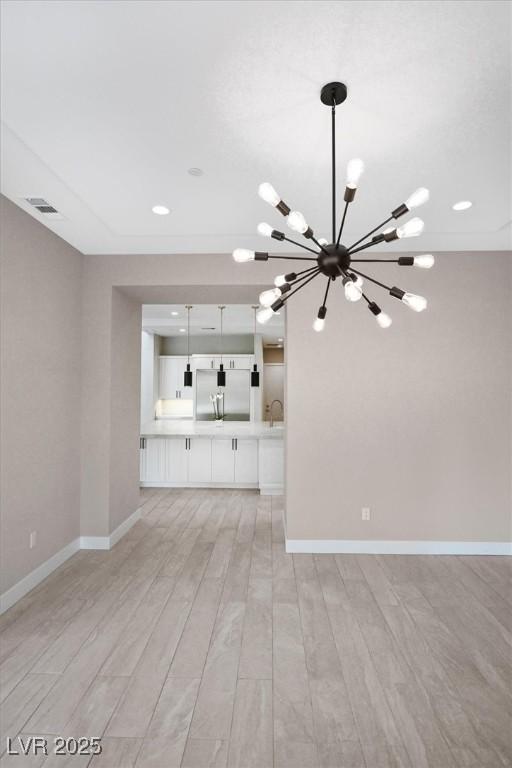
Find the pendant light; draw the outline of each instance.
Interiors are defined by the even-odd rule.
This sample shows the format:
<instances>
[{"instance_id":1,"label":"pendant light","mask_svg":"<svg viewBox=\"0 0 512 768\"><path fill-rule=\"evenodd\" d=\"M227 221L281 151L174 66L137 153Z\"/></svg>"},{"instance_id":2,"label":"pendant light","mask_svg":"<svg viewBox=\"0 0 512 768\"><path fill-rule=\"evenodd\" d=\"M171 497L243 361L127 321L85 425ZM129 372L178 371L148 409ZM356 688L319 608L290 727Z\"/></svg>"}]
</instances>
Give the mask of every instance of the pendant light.
<instances>
[{"instance_id":1,"label":"pendant light","mask_svg":"<svg viewBox=\"0 0 512 768\"><path fill-rule=\"evenodd\" d=\"M260 295L261 308L257 314L258 323L266 323L302 288L318 277L326 282L323 302L313 323L314 330L320 332L324 329L327 310L326 302L329 288L337 279L342 284L345 298L350 302L362 301L374 316L378 327L386 329L393 321L363 290L363 279L382 289L414 311L420 312L427 308L427 300L423 297L386 284L359 270L359 266L385 263L429 269L435 263L432 254L391 258L368 258L365 252L362 259L355 255L375 246L403 238L419 236L425 227L423 221L415 216L400 226L388 225L429 200L429 192L424 186L416 190L381 223L349 246L342 243L341 238L349 205L353 202L365 166L359 158L348 161L343 212L338 230L337 223L335 116L336 106L344 102L347 96L347 86L340 82L330 82L322 88L319 100L331 110L331 175L332 197L332 228L330 241L317 237L301 212L291 210L269 182L262 183L258 190L259 196L283 216L292 232L302 235L307 240L308 246L288 236L266 223L260 223L256 229L261 236L301 247L308 254L300 256L280 255L240 248L234 249L233 256L236 263L274 259L302 261L305 268L277 276L273 287Z\"/></svg>"},{"instance_id":2,"label":"pendant light","mask_svg":"<svg viewBox=\"0 0 512 768\"><path fill-rule=\"evenodd\" d=\"M259 387L260 375L256 362L253 366L253 370L251 373L251 387ZM256 338L256 313L258 309L258 305L251 305L254 312L254 341Z\"/></svg>"},{"instance_id":3,"label":"pendant light","mask_svg":"<svg viewBox=\"0 0 512 768\"><path fill-rule=\"evenodd\" d=\"M186 305L187 313L187 363L186 370L184 373L184 387L193 387L193 374L191 370L190 361L190 310L193 308L192 305Z\"/></svg>"},{"instance_id":4,"label":"pendant light","mask_svg":"<svg viewBox=\"0 0 512 768\"><path fill-rule=\"evenodd\" d=\"M222 305L219 305L220 315L221 340L220 345L221 350L220 359L220 364L219 369L217 373L217 387L226 387L226 372L224 371L223 360L223 312L226 306Z\"/></svg>"}]
</instances>

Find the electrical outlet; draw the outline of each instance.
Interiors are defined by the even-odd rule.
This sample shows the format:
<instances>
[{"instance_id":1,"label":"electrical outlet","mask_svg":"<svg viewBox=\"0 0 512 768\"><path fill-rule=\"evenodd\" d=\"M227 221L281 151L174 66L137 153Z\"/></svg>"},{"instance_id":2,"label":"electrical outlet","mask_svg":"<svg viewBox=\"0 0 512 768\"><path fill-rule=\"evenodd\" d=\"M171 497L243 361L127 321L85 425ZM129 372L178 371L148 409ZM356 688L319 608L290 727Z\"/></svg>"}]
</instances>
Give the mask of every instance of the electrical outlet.
<instances>
[{"instance_id":1,"label":"electrical outlet","mask_svg":"<svg viewBox=\"0 0 512 768\"><path fill-rule=\"evenodd\" d=\"M34 531L30 533L29 545L30 549L34 548L36 546L37 540L37 531Z\"/></svg>"},{"instance_id":2,"label":"electrical outlet","mask_svg":"<svg viewBox=\"0 0 512 768\"><path fill-rule=\"evenodd\" d=\"M363 507L361 511L361 519L364 521L369 521L370 519L370 508L368 507Z\"/></svg>"}]
</instances>

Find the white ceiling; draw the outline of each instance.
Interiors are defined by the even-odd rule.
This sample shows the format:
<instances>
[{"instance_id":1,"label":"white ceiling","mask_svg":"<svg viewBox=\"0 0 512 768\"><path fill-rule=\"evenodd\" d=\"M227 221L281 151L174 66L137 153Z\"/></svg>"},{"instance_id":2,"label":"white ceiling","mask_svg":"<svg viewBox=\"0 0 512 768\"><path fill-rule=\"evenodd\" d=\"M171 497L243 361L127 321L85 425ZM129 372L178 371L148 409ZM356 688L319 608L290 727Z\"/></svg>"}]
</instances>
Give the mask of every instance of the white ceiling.
<instances>
[{"instance_id":1,"label":"white ceiling","mask_svg":"<svg viewBox=\"0 0 512 768\"><path fill-rule=\"evenodd\" d=\"M337 127L340 188L347 159L362 156L368 167L346 225L347 242L356 239L380 221L418 185L430 187L432 201L422 210L427 232L413 245L425 250L502 249L509 247L511 210L510 3L487 1L272 2L205 2L49 0L42 2L4 0L2 7L2 113L4 122L2 192L84 253L230 252L236 246L266 247L254 230L261 219L281 227L282 219L256 196L258 182L270 180L290 205L302 211L320 236L328 236L330 208L330 114L318 99L321 86L328 81L342 78L350 88L347 102L339 108ZM49 221L20 200L28 196L43 196L65 216L63 221ZM462 214L451 210L452 202L470 198L475 206ZM155 216L150 208L161 203L173 209L170 216ZM192 166L203 168L204 176L195 179L186 172Z\"/></svg>"},{"instance_id":2,"label":"white ceiling","mask_svg":"<svg viewBox=\"0 0 512 768\"><path fill-rule=\"evenodd\" d=\"M144 304L142 308L142 328L162 336L187 336L181 329L187 329L187 311L183 305L158 304ZM220 313L218 305L203 305L193 305L190 314L190 334L196 336L220 336ZM228 335L237 334L254 334L254 311L251 305L226 305L223 315L223 334ZM262 336L264 344L272 344L285 337L285 314L283 310L278 315L274 315L263 327L258 324L255 331Z\"/></svg>"}]
</instances>

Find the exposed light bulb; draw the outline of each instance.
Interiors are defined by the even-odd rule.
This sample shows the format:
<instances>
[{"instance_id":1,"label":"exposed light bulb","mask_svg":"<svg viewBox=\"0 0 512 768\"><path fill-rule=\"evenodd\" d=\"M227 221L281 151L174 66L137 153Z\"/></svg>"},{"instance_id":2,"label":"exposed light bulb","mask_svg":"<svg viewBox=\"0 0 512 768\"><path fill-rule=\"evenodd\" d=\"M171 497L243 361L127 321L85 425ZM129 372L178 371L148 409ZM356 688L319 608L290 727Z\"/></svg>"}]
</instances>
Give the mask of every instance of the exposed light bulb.
<instances>
[{"instance_id":1,"label":"exposed light bulb","mask_svg":"<svg viewBox=\"0 0 512 768\"><path fill-rule=\"evenodd\" d=\"M255 260L255 252L248 249L238 248L233 251L233 257L234 261L239 263L243 263Z\"/></svg>"},{"instance_id":2,"label":"exposed light bulb","mask_svg":"<svg viewBox=\"0 0 512 768\"><path fill-rule=\"evenodd\" d=\"M351 188L356 188L358 184L359 180L361 176L364 171L364 162L358 158L354 158L349 161L347 165L346 181L346 185Z\"/></svg>"},{"instance_id":3,"label":"exposed light bulb","mask_svg":"<svg viewBox=\"0 0 512 768\"><path fill-rule=\"evenodd\" d=\"M402 226L398 227L396 231L399 238L402 238L418 236L420 235L424 228L424 222L420 218L416 217L404 223Z\"/></svg>"},{"instance_id":4,"label":"exposed light bulb","mask_svg":"<svg viewBox=\"0 0 512 768\"><path fill-rule=\"evenodd\" d=\"M385 313L381 311L376 317L377 324L383 329L387 328L392 324L392 320L390 316Z\"/></svg>"},{"instance_id":5,"label":"exposed light bulb","mask_svg":"<svg viewBox=\"0 0 512 768\"><path fill-rule=\"evenodd\" d=\"M318 240L318 244L321 246L325 246L329 244L327 239L325 238L319 238Z\"/></svg>"},{"instance_id":6,"label":"exposed light bulb","mask_svg":"<svg viewBox=\"0 0 512 768\"><path fill-rule=\"evenodd\" d=\"M308 230L308 225L302 213L298 211L291 211L287 217L287 222L288 226L291 230L300 234L304 234Z\"/></svg>"},{"instance_id":7,"label":"exposed light bulb","mask_svg":"<svg viewBox=\"0 0 512 768\"><path fill-rule=\"evenodd\" d=\"M320 332L324 329L325 325L325 320L326 319L317 317L314 321L313 324L313 328L316 332Z\"/></svg>"},{"instance_id":8,"label":"exposed light bulb","mask_svg":"<svg viewBox=\"0 0 512 768\"><path fill-rule=\"evenodd\" d=\"M420 312L426 309L427 305L427 300L425 297L406 292L401 299L403 303L416 312Z\"/></svg>"},{"instance_id":9,"label":"exposed light bulb","mask_svg":"<svg viewBox=\"0 0 512 768\"><path fill-rule=\"evenodd\" d=\"M418 207L426 203L429 199L429 190L423 187L420 187L412 193L409 197L405 202L406 207L410 210Z\"/></svg>"},{"instance_id":10,"label":"exposed light bulb","mask_svg":"<svg viewBox=\"0 0 512 768\"><path fill-rule=\"evenodd\" d=\"M287 282L288 282L286 278L287 276L283 274L283 275L277 275L274 281L274 285L279 288Z\"/></svg>"},{"instance_id":11,"label":"exposed light bulb","mask_svg":"<svg viewBox=\"0 0 512 768\"><path fill-rule=\"evenodd\" d=\"M452 209L456 211L461 211L466 210L472 207L472 202L468 200L462 200L452 205Z\"/></svg>"},{"instance_id":12,"label":"exposed light bulb","mask_svg":"<svg viewBox=\"0 0 512 768\"><path fill-rule=\"evenodd\" d=\"M344 283L344 290L346 299L352 302L356 302L362 298L362 292L361 288L357 286L353 280L347 279Z\"/></svg>"},{"instance_id":13,"label":"exposed light bulb","mask_svg":"<svg viewBox=\"0 0 512 768\"><path fill-rule=\"evenodd\" d=\"M271 318L274 314L273 310L269 307L261 309L256 313L256 316L258 323L263 324L267 323Z\"/></svg>"},{"instance_id":14,"label":"exposed light bulb","mask_svg":"<svg viewBox=\"0 0 512 768\"><path fill-rule=\"evenodd\" d=\"M360 275L357 275L353 281L354 284L357 288L362 289L363 283L363 281Z\"/></svg>"},{"instance_id":15,"label":"exposed light bulb","mask_svg":"<svg viewBox=\"0 0 512 768\"><path fill-rule=\"evenodd\" d=\"M414 259L413 265L420 268L425 269L429 269L433 266L435 262L435 257L431 254L423 254L425 255L415 256Z\"/></svg>"},{"instance_id":16,"label":"exposed light bulb","mask_svg":"<svg viewBox=\"0 0 512 768\"><path fill-rule=\"evenodd\" d=\"M274 207L278 205L280 201L280 197L276 191L270 183L266 182L260 184L258 188L258 194L260 198Z\"/></svg>"},{"instance_id":17,"label":"exposed light bulb","mask_svg":"<svg viewBox=\"0 0 512 768\"><path fill-rule=\"evenodd\" d=\"M263 222L258 224L257 228L257 232L262 236L267 237L272 237L273 227L267 223Z\"/></svg>"},{"instance_id":18,"label":"exposed light bulb","mask_svg":"<svg viewBox=\"0 0 512 768\"><path fill-rule=\"evenodd\" d=\"M281 297L282 293L280 289L277 286L276 288L267 290L261 293L259 297L260 304L264 307L270 307L275 301Z\"/></svg>"},{"instance_id":19,"label":"exposed light bulb","mask_svg":"<svg viewBox=\"0 0 512 768\"><path fill-rule=\"evenodd\" d=\"M167 215L170 213L170 209L167 207L163 205L156 205L152 207L152 211L154 214L161 215Z\"/></svg>"}]
</instances>

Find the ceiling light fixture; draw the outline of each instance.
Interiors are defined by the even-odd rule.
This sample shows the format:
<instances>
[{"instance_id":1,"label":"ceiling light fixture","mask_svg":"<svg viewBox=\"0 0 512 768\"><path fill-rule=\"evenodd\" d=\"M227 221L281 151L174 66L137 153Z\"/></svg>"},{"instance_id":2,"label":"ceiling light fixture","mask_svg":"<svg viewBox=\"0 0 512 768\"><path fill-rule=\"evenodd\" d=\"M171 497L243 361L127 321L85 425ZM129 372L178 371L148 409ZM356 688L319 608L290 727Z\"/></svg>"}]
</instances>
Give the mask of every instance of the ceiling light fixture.
<instances>
[{"instance_id":1,"label":"ceiling light fixture","mask_svg":"<svg viewBox=\"0 0 512 768\"><path fill-rule=\"evenodd\" d=\"M167 207L163 205L156 205L152 207L152 212L157 215L167 215L170 213L170 209Z\"/></svg>"},{"instance_id":2,"label":"ceiling light fixture","mask_svg":"<svg viewBox=\"0 0 512 768\"><path fill-rule=\"evenodd\" d=\"M468 200L462 200L453 204L452 209L456 211L461 211L466 210L472 207L472 202Z\"/></svg>"},{"instance_id":3,"label":"ceiling light fixture","mask_svg":"<svg viewBox=\"0 0 512 768\"><path fill-rule=\"evenodd\" d=\"M181 328L180 327L179 332L184 333L186 332L186 329L185 328Z\"/></svg>"},{"instance_id":4,"label":"ceiling light fixture","mask_svg":"<svg viewBox=\"0 0 512 768\"><path fill-rule=\"evenodd\" d=\"M171 314L173 316L177 316L179 315L178 311L172 311Z\"/></svg>"},{"instance_id":5,"label":"ceiling light fixture","mask_svg":"<svg viewBox=\"0 0 512 768\"><path fill-rule=\"evenodd\" d=\"M225 308L225 305L219 305L220 315L220 330L221 334L220 347L220 362L219 369L217 372L217 387L226 387L226 372L224 371L223 360L223 312Z\"/></svg>"},{"instance_id":6,"label":"ceiling light fixture","mask_svg":"<svg viewBox=\"0 0 512 768\"><path fill-rule=\"evenodd\" d=\"M204 171L200 168L196 167L192 167L188 169L188 174L195 177L199 177L203 175L204 175Z\"/></svg>"},{"instance_id":7,"label":"ceiling light fixture","mask_svg":"<svg viewBox=\"0 0 512 768\"><path fill-rule=\"evenodd\" d=\"M260 376L256 362L253 365L253 370L251 373L251 387L259 387L260 383ZM256 328L256 313L258 309L258 305L251 305L254 312L254 347L256 346L255 341L256 343L256 337L257 333Z\"/></svg>"},{"instance_id":8,"label":"ceiling light fixture","mask_svg":"<svg viewBox=\"0 0 512 768\"><path fill-rule=\"evenodd\" d=\"M192 305L186 305L187 315L187 362L186 369L184 373L184 387L192 387L193 383L193 374L191 370L190 361L190 310L193 308Z\"/></svg>"},{"instance_id":9,"label":"ceiling light fixture","mask_svg":"<svg viewBox=\"0 0 512 768\"><path fill-rule=\"evenodd\" d=\"M320 96L321 102L331 108L332 200L332 235L330 243L324 239L318 239L301 212L291 210L269 182L261 183L258 190L259 196L285 217L289 228L294 232L303 235L316 249L288 237L268 224L260 223L256 229L261 236L291 243L314 255L311 256L289 256L271 255L267 252L238 248L233 251L233 258L237 263L278 259L315 262L305 268L280 275L275 280L275 287L260 294L261 309L256 313L259 323L267 323L295 293L319 276L327 277L323 300L313 324L315 332L324 329L330 285L340 277L346 299L354 303L363 298L380 328L388 328L391 324L391 318L374 302L368 297L363 289L363 278L385 290L393 297L398 299L418 313L427 307L427 299L385 284L351 266L362 263L393 263L403 266L431 267L435 261L430 254L418 257L406 256L393 259L352 258L355 254L381 243L420 235L424 227L423 221L416 216L398 227L388 227L389 223L425 203L429 198L429 191L423 187L418 189L403 203L394 209L388 218L348 247L340 242L349 205L354 199L365 166L360 159L350 160L347 166L344 207L340 225L337 231L335 117L336 106L344 102L347 96L347 88L342 82L332 82L322 88Z\"/></svg>"}]
</instances>

